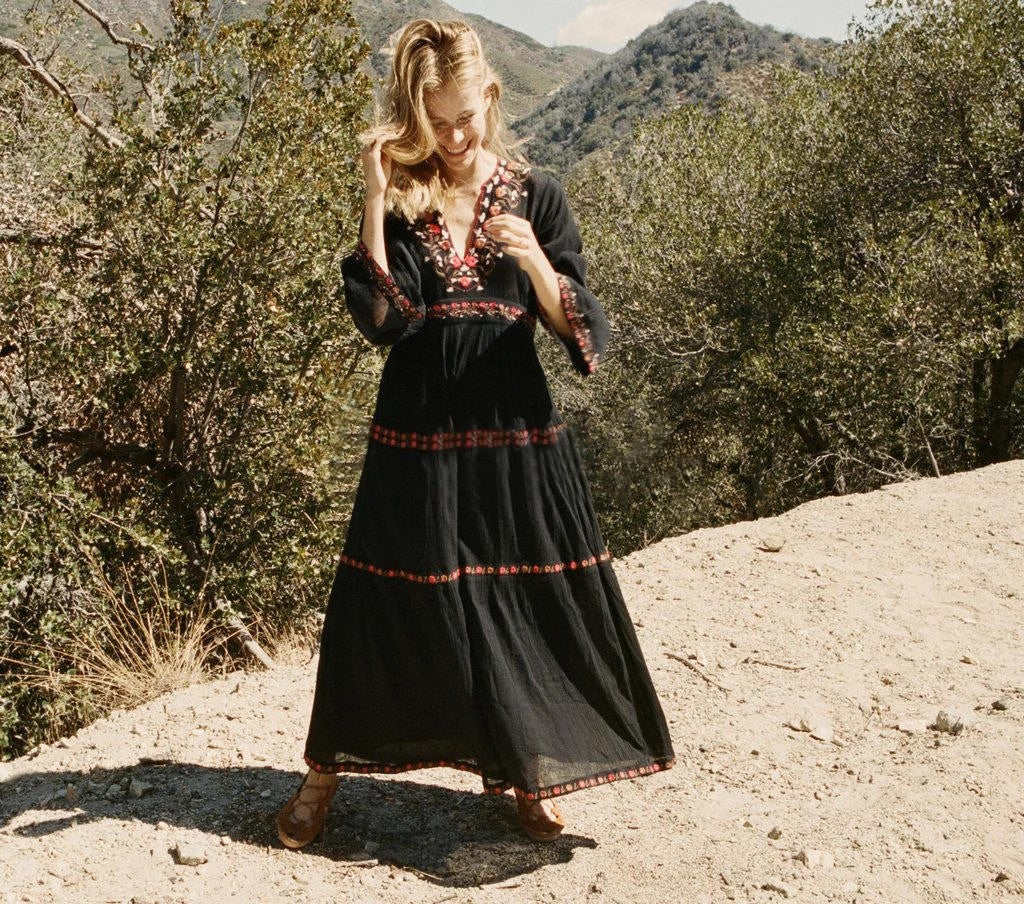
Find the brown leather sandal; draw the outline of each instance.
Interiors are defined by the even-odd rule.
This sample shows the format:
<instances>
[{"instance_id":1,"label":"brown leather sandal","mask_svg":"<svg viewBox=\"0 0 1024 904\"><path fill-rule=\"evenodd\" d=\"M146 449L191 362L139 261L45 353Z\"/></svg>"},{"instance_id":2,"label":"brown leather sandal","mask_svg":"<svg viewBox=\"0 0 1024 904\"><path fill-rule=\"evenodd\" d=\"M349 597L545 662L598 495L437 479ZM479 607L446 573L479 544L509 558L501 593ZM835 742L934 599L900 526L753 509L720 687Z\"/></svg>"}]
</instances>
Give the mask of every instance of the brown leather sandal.
<instances>
[{"instance_id":1,"label":"brown leather sandal","mask_svg":"<svg viewBox=\"0 0 1024 904\"><path fill-rule=\"evenodd\" d=\"M317 837L323 828L328 810L339 783L338 776L334 776L333 782L322 784L308 784L308 773L297 792L284 804L277 817L276 822L279 840L289 849L299 849L307 845ZM308 809L312 809L312 817L308 820L296 819L295 808L300 804Z\"/></svg>"},{"instance_id":2,"label":"brown leather sandal","mask_svg":"<svg viewBox=\"0 0 1024 904\"><path fill-rule=\"evenodd\" d=\"M551 816L547 815L541 808L533 806L542 800L528 800L519 790L515 788L518 820L525 833L531 838L538 841L551 841L556 839L561 833L565 825L562 815L555 801L547 798L551 805Z\"/></svg>"}]
</instances>

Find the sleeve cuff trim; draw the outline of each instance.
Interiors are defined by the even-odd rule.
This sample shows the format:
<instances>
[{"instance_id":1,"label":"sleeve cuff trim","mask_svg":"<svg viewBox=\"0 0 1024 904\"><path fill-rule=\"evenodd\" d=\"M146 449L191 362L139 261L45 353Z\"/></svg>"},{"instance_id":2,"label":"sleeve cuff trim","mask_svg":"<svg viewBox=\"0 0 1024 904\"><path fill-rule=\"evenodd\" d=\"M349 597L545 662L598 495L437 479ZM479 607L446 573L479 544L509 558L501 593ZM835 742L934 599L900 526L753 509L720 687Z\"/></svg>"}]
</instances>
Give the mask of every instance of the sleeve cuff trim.
<instances>
[{"instance_id":1,"label":"sleeve cuff trim","mask_svg":"<svg viewBox=\"0 0 1024 904\"><path fill-rule=\"evenodd\" d=\"M389 302L396 307L407 321L417 320L423 317L422 312L414 305L389 274L382 269L371 253L367 245L360 239L356 248L356 255L365 265L370 273L376 288Z\"/></svg>"},{"instance_id":2,"label":"sleeve cuff trim","mask_svg":"<svg viewBox=\"0 0 1024 904\"><path fill-rule=\"evenodd\" d=\"M577 293L570 280L562 274L558 274L558 280L561 305L572 330L573 335L587 369L587 373L593 373L599 364L601 359L594 345L590 331L580 310Z\"/></svg>"}]
</instances>

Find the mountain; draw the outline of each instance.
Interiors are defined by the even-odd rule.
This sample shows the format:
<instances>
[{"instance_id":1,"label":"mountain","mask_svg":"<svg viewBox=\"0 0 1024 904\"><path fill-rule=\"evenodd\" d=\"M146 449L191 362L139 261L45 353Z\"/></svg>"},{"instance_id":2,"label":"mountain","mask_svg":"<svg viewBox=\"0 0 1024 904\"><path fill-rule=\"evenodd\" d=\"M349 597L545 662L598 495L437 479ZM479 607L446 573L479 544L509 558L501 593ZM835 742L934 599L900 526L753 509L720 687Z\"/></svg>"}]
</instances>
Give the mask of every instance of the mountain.
<instances>
[{"instance_id":1,"label":"mountain","mask_svg":"<svg viewBox=\"0 0 1024 904\"><path fill-rule=\"evenodd\" d=\"M547 47L526 35L477 15L462 13L441 0L353 0L352 8L363 34L374 50L371 63L379 77L387 74L388 58L379 52L391 34L409 20L420 17L441 19L464 18L477 29L490 61L503 81L504 105L510 118L524 117L554 92L590 69L608 55L588 48L567 46ZM131 23L141 19L154 34L163 34L169 23L166 0L92 0L92 4L104 15L123 24L123 33ZM124 57L124 52L106 38L100 27L83 13L78 13L77 22L67 34L68 44L95 60L113 62ZM5 0L0 11L0 35L14 37L26 11L33 7L35 0ZM269 0L222 0L222 16L225 21L262 15Z\"/></svg>"},{"instance_id":2,"label":"mountain","mask_svg":"<svg viewBox=\"0 0 1024 904\"><path fill-rule=\"evenodd\" d=\"M512 124L519 136L532 136L526 150L533 163L562 173L591 152L630 135L635 120L666 111L680 105L698 103L714 104L731 95L754 93L770 65L784 62L806 70L819 64L828 41L809 40L765 26L750 24L725 3L700 2L673 12L629 42L624 48L592 67L531 113Z\"/></svg>"},{"instance_id":3,"label":"mountain","mask_svg":"<svg viewBox=\"0 0 1024 904\"><path fill-rule=\"evenodd\" d=\"M606 58L606 54L588 48L571 46L547 47L526 35L478 15L462 13L441 0L353 0L353 11L374 51L372 61L375 71L382 77L387 74L389 60L380 50L387 42L390 35L411 19L422 17L440 19L461 18L469 22L477 30L489 60L501 78L504 90L503 103L511 118L526 116L556 90L568 84Z\"/></svg>"}]
</instances>

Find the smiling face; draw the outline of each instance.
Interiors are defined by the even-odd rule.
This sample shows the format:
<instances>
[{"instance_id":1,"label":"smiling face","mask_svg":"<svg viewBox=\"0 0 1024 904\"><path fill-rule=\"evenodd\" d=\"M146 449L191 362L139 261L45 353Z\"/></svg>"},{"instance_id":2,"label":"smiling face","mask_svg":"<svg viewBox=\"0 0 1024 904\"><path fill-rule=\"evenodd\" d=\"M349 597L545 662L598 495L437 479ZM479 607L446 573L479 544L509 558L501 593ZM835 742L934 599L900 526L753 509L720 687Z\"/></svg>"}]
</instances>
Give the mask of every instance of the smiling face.
<instances>
[{"instance_id":1,"label":"smiling face","mask_svg":"<svg viewBox=\"0 0 1024 904\"><path fill-rule=\"evenodd\" d=\"M441 87L425 94L424 101L432 130L438 146L438 153L446 169L454 176L463 176L473 173L481 155L481 149L486 138L487 122L486 114L491 102L483 85L460 86L457 82L447 82Z\"/></svg>"}]
</instances>

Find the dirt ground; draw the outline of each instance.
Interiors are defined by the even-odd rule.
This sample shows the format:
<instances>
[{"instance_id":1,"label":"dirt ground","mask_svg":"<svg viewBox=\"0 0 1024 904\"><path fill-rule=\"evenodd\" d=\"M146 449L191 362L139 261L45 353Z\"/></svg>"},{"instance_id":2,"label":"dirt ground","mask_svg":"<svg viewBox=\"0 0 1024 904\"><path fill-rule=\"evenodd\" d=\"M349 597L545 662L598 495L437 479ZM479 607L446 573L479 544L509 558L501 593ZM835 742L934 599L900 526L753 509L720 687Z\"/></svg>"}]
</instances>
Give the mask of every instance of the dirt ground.
<instances>
[{"instance_id":1,"label":"dirt ground","mask_svg":"<svg viewBox=\"0 0 1024 904\"><path fill-rule=\"evenodd\" d=\"M515 826L513 796L485 797L476 776L444 768L387 776L345 776L334 801L326 835L303 852L288 852L276 841L272 817L298 783L315 662L232 676L170 695L135 711L118 713L31 757L0 766L0 902L472 902L670 902L769 901L916 902L1013 901L1024 896L1024 462L1011 462L964 474L892 485L877 492L811 502L779 517L683 534L614 562L673 733L678 760L673 770L572 793L559 799L568 827L555 844L531 843Z\"/></svg>"}]
</instances>

